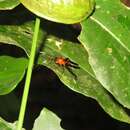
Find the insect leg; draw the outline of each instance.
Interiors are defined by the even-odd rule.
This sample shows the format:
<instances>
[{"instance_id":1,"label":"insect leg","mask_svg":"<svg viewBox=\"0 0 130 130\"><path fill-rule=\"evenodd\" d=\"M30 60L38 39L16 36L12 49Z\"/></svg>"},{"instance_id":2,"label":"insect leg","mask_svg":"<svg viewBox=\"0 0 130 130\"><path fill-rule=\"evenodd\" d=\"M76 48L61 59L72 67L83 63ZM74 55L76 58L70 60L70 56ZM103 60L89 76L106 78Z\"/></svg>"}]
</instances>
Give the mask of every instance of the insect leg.
<instances>
[{"instance_id":1,"label":"insect leg","mask_svg":"<svg viewBox=\"0 0 130 130\"><path fill-rule=\"evenodd\" d=\"M67 67L66 65L66 69L73 75L75 80L77 80L77 76L68 65Z\"/></svg>"},{"instance_id":2,"label":"insect leg","mask_svg":"<svg viewBox=\"0 0 130 130\"><path fill-rule=\"evenodd\" d=\"M79 65L78 64L76 65L72 64L68 64L69 67L74 67L72 68L80 69Z\"/></svg>"}]
</instances>

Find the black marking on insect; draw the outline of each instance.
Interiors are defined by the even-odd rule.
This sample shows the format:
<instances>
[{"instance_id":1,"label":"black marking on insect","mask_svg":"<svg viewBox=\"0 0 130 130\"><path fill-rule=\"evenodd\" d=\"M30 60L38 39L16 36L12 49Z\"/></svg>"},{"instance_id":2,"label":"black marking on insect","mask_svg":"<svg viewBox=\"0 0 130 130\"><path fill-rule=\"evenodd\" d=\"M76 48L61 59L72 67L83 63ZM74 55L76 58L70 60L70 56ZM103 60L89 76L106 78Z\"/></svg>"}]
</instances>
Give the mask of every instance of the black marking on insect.
<instances>
[{"instance_id":1,"label":"black marking on insect","mask_svg":"<svg viewBox=\"0 0 130 130\"><path fill-rule=\"evenodd\" d=\"M76 75L72 70L72 68L79 69L80 68L78 64L73 62L68 58L66 58L59 56L61 57L57 57L56 56L55 61L56 64L65 68L73 75L76 80L77 80L77 76Z\"/></svg>"}]
</instances>

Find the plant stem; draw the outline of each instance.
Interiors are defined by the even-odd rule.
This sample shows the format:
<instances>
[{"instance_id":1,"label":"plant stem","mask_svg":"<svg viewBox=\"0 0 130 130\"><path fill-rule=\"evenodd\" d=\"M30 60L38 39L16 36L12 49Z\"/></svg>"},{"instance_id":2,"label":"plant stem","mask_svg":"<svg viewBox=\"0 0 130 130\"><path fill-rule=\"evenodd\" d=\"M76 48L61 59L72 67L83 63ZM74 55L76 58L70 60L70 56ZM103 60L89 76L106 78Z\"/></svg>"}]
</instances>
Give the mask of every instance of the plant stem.
<instances>
[{"instance_id":1,"label":"plant stem","mask_svg":"<svg viewBox=\"0 0 130 130\"><path fill-rule=\"evenodd\" d=\"M40 20L41 19L37 18L36 19L35 25L33 38L32 43L32 45L31 52L28 65L27 74L24 88L24 92L23 93L21 106L19 116L17 128L17 130L22 130L23 123L24 119L25 113L27 102L28 95L29 91L29 89L31 78L33 66L35 57L36 49L37 42L39 29L40 25Z\"/></svg>"}]
</instances>

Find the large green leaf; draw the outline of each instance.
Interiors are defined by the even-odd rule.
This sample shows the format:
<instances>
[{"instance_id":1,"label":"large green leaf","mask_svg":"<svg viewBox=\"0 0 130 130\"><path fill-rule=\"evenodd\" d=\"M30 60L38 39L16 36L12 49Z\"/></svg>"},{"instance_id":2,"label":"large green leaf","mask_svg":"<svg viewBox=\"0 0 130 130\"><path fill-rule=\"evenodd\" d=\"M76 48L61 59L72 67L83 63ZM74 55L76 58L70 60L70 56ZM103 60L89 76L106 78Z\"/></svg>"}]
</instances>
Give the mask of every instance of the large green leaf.
<instances>
[{"instance_id":1,"label":"large green leaf","mask_svg":"<svg viewBox=\"0 0 130 130\"><path fill-rule=\"evenodd\" d=\"M121 11L123 11L123 10L127 11L121 4L119 1L109 1L101 2L99 5L98 0L97 1L97 6L101 6L95 11L95 15L90 19L92 20L87 20L82 23L82 29L83 29L81 34L80 39L82 43L88 52L89 54L89 62L91 65L94 71L97 78L106 89L124 106L128 108L130 108L130 61L130 55L127 47L127 49L122 46L127 45L125 46L129 47L129 42L130 42L128 37L126 38L129 34L129 32L128 28L122 27L119 23L119 21L114 19L119 15L119 12L127 16L129 14ZM123 23L121 24L126 24L127 27L127 23ZM112 7L109 10L108 7ZM99 14L103 16L101 18ZM106 4L107 2L107 6L105 6ZM114 18L112 17L114 14ZM103 5L101 4L104 3ZM106 13L109 12L108 14Z\"/></svg>"},{"instance_id":2,"label":"large green leaf","mask_svg":"<svg viewBox=\"0 0 130 130\"><path fill-rule=\"evenodd\" d=\"M0 10L9 10L14 8L20 4L19 0L10 0L12 1L8 0L1 0L0 3Z\"/></svg>"},{"instance_id":3,"label":"large green leaf","mask_svg":"<svg viewBox=\"0 0 130 130\"><path fill-rule=\"evenodd\" d=\"M41 112L39 116L35 121L34 126L32 130L63 130L60 125L60 123L61 119L55 115L55 114L48 110L49 109L44 108Z\"/></svg>"},{"instance_id":4,"label":"large green leaf","mask_svg":"<svg viewBox=\"0 0 130 130\"><path fill-rule=\"evenodd\" d=\"M25 70L27 66L27 59L23 58L15 58L8 56L0 56L0 95L6 94L12 91L21 80L22 79L25 72Z\"/></svg>"},{"instance_id":5,"label":"large green leaf","mask_svg":"<svg viewBox=\"0 0 130 130\"><path fill-rule=\"evenodd\" d=\"M29 10L35 14L41 17L51 21L56 22L67 24L72 24L77 23L84 19L91 14L92 11L94 6L95 5L94 0L70 0L68 1L64 0L60 1L46 0L39 0L41 1L35 0L20 0L21 3Z\"/></svg>"},{"instance_id":6,"label":"large green leaf","mask_svg":"<svg viewBox=\"0 0 130 130\"><path fill-rule=\"evenodd\" d=\"M97 80L90 75L89 74L84 67L85 66L87 66L87 52L82 50L82 45L73 43L56 38L50 37L49 36L46 40L46 42L43 51L39 52L41 53L39 59L39 64L45 65L46 66L53 70L59 77L63 83L69 87L71 89L86 96L92 97L92 98L96 99L106 112L110 114L112 117L122 121L130 123L130 118L125 111L123 107L118 104L113 98L102 86ZM58 57L56 56L61 56L70 58L72 61L78 63L80 67L80 69L76 69L71 67L71 72L66 69L65 67L55 64L55 57ZM80 61L78 60L82 60L80 66ZM76 75L76 79L75 77Z\"/></svg>"}]
</instances>

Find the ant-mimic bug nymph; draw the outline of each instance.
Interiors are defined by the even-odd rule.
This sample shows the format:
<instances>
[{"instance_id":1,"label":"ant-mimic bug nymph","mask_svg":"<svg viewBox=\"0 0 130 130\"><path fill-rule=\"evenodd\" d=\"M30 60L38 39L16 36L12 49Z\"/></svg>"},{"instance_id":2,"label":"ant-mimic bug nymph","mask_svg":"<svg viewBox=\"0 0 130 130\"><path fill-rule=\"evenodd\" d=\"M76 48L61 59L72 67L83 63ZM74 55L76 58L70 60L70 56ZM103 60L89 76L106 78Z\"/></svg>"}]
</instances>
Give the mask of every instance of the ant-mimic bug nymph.
<instances>
[{"instance_id":1,"label":"ant-mimic bug nymph","mask_svg":"<svg viewBox=\"0 0 130 130\"><path fill-rule=\"evenodd\" d=\"M78 64L73 62L68 58L66 58L59 56L61 57L56 57L55 60L55 62L57 65L65 67L75 78L76 80L77 78L76 74L72 71L72 68L79 69L80 68Z\"/></svg>"}]
</instances>

